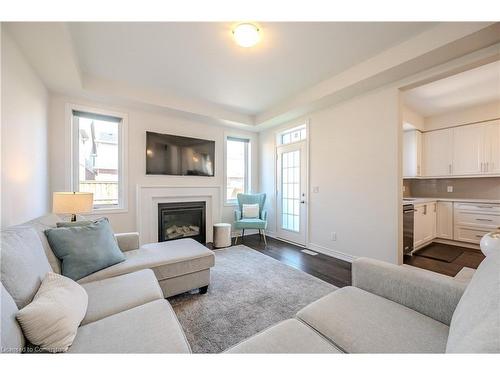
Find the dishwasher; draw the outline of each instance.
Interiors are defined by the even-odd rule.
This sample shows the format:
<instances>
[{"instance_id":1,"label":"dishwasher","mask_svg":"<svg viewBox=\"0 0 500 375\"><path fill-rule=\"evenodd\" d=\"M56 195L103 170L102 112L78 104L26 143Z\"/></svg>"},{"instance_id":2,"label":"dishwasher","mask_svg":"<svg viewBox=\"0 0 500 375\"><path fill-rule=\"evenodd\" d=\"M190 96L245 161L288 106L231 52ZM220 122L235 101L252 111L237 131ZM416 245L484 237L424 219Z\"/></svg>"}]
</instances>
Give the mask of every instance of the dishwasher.
<instances>
[{"instance_id":1,"label":"dishwasher","mask_svg":"<svg viewBox=\"0 0 500 375\"><path fill-rule=\"evenodd\" d=\"M409 203L404 203L403 208L403 251L404 255L411 255L414 248L414 214L415 210L413 204Z\"/></svg>"}]
</instances>

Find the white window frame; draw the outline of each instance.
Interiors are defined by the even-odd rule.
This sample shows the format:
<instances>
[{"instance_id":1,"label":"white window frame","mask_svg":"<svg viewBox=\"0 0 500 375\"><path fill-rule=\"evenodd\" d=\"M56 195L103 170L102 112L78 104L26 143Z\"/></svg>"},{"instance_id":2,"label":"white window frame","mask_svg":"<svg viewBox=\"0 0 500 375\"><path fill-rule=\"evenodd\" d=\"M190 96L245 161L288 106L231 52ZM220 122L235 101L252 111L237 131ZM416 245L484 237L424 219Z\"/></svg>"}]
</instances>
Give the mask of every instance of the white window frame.
<instances>
[{"instance_id":1,"label":"white window frame","mask_svg":"<svg viewBox=\"0 0 500 375\"><path fill-rule=\"evenodd\" d=\"M227 144L228 140L235 140L240 139L245 142L245 172L244 193L249 193L251 190L251 149L252 139L247 136L236 134L228 133L224 135L224 177L223 186L224 202L224 206L237 206L238 204L237 199L228 199L227 192Z\"/></svg>"},{"instance_id":2,"label":"white window frame","mask_svg":"<svg viewBox=\"0 0 500 375\"><path fill-rule=\"evenodd\" d=\"M118 167L118 206L94 206L92 214L121 213L128 212L128 114L99 108L68 103L66 106L67 140L66 154L68 155L66 159L68 161L65 166L66 172L66 189L69 191L78 191L79 187L79 182L78 167L74 167L79 161L78 138L76 137L78 133L74 119L73 111L86 112L101 115L122 118L119 124L118 139L118 150L119 154Z\"/></svg>"},{"instance_id":3,"label":"white window frame","mask_svg":"<svg viewBox=\"0 0 500 375\"><path fill-rule=\"evenodd\" d=\"M301 142L303 141L307 141L309 137L308 131L309 132L308 120L300 125L280 130L276 135L276 142L277 146L286 145ZM306 137L297 141L290 142L286 143L283 143L283 136L289 133L291 134L300 129L305 129L306 135Z\"/></svg>"}]
</instances>

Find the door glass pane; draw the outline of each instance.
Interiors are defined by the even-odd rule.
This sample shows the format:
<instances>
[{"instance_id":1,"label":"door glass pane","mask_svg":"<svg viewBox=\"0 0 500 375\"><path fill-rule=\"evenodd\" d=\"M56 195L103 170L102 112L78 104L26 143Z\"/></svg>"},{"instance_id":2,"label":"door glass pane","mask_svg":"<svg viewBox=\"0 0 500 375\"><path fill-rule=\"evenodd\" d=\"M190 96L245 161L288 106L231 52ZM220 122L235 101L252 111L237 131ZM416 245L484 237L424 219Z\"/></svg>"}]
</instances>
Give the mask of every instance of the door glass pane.
<instances>
[{"instance_id":1,"label":"door glass pane","mask_svg":"<svg viewBox=\"0 0 500 375\"><path fill-rule=\"evenodd\" d=\"M281 189L282 195L282 229L299 232L300 212L299 206L300 202L300 150L282 153L282 158L281 172L282 180Z\"/></svg>"}]
</instances>

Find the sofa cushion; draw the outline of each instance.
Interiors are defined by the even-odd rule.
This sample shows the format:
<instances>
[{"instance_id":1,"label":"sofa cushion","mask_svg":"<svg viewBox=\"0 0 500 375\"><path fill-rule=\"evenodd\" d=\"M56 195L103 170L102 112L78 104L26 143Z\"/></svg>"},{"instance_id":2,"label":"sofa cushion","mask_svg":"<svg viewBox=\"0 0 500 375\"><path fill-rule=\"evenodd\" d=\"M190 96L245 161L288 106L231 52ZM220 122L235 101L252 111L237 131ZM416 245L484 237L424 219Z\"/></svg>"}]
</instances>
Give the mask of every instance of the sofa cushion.
<instances>
[{"instance_id":1,"label":"sofa cushion","mask_svg":"<svg viewBox=\"0 0 500 375\"><path fill-rule=\"evenodd\" d=\"M296 319L288 319L273 326L243 341L227 350L226 353L322 353L342 353L336 347L315 331L303 323Z\"/></svg>"},{"instance_id":2,"label":"sofa cushion","mask_svg":"<svg viewBox=\"0 0 500 375\"><path fill-rule=\"evenodd\" d=\"M397 303L354 287L344 287L324 297L302 309L296 316L328 338L338 347L347 353L444 353L448 334L448 326Z\"/></svg>"},{"instance_id":3,"label":"sofa cushion","mask_svg":"<svg viewBox=\"0 0 500 375\"><path fill-rule=\"evenodd\" d=\"M157 300L152 302L139 306L80 327L73 343L68 352L73 353L190 353L190 347L175 314L167 300Z\"/></svg>"},{"instance_id":4,"label":"sofa cushion","mask_svg":"<svg viewBox=\"0 0 500 375\"><path fill-rule=\"evenodd\" d=\"M159 299L163 299L163 294L152 270L148 269L127 274L84 284L81 285L87 292L89 301L87 311L81 325L84 325L102 319L106 317L138 306Z\"/></svg>"},{"instance_id":5,"label":"sofa cushion","mask_svg":"<svg viewBox=\"0 0 500 375\"><path fill-rule=\"evenodd\" d=\"M56 256L51 248L49 243L45 234L45 230L57 227L56 226L56 223L62 221L61 217L55 214L50 214L34 219L24 224L30 226L35 229L39 237L50 265L54 273L61 273L61 262Z\"/></svg>"},{"instance_id":6,"label":"sofa cushion","mask_svg":"<svg viewBox=\"0 0 500 375\"><path fill-rule=\"evenodd\" d=\"M50 245L57 257L62 260L62 274L74 280L80 279L90 274L118 263L124 261L125 257L119 248L108 220L105 218L87 225L71 227L62 227L45 230Z\"/></svg>"},{"instance_id":7,"label":"sofa cushion","mask_svg":"<svg viewBox=\"0 0 500 375\"><path fill-rule=\"evenodd\" d=\"M500 253L488 255L481 263L458 304L452 318L446 352L453 353L500 353Z\"/></svg>"},{"instance_id":8,"label":"sofa cushion","mask_svg":"<svg viewBox=\"0 0 500 375\"><path fill-rule=\"evenodd\" d=\"M99 280L149 268L153 270L158 280L163 280L207 269L214 265L215 257L213 252L193 239L181 239L177 240L144 245L139 249L125 252L126 261L107 268L92 274L78 281L82 283Z\"/></svg>"},{"instance_id":9,"label":"sofa cushion","mask_svg":"<svg viewBox=\"0 0 500 375\"><path fill-rule=\"evenodd\" d=\"M31 344L35 345L44 351L53 352L65 352L72 343L78 328L85 315L87 309L88 299L86 291L78 284L74 281L62 275L51 272L47 274L43 281L32 302L19 311L16 316L22 328L24 334Z\"/></svg>"},{"instance_id":10,"label":"sofa cushion","mask_svg":"<svg viewBox=\"0 0 500 375\"><path fill-rule=\"evenodd\" d=\"M46 256L41 242L35 230L28 226L14 226L1 231L1 280L4 286L12 297L16 304L20 309L30 303L38 290L42 281L47 273L52 271Z\"/></svg>"},{"instance_id":11,"label":"sofa cushion","mask_svg":"<svg viewBox=\"0 0 500 375\"><path fill-rule=\"evenodd\" d=\"M21 329L16 319L16 316L18 309L14 301L8 292L0 282L0 284L1 327L0 334L0 353L21 353L25 345L25 339Z\"/></svg>"}]
</instances>

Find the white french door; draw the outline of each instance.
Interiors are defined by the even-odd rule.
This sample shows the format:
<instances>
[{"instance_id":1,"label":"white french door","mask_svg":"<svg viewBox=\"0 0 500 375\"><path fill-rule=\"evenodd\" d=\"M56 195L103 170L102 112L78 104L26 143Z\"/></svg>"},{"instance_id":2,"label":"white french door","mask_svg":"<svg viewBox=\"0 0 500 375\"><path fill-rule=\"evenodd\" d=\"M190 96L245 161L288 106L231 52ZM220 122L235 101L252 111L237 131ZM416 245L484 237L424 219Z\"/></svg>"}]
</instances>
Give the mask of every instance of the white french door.
<instances>
[{"instance_id":1,"label":"white french door","mask_svg":"<svg viewBox=\"0 0 500 375\"><path fill-rule=\"evenodd\" d=\"M307 222L307 208L306 204L307 190L307 152L306 141L280 146L277 149L277 237L305 246L306 244Z\"/></svg>"}]
</instances>

